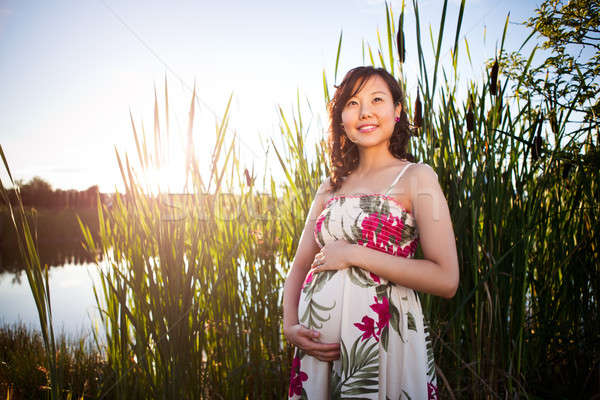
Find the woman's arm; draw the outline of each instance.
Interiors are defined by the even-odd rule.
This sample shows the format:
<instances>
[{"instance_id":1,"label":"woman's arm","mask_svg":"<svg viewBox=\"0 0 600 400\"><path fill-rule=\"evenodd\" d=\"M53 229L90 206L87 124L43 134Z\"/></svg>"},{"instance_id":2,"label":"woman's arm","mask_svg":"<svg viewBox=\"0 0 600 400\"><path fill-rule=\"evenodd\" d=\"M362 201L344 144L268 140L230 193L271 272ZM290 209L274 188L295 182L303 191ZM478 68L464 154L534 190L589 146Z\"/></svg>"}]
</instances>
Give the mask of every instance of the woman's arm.
<instances>
[{"instance_id":1,"label":"woman's arm","mask_svg":"<svg viewBox=\"0 0 600 400\"><path fill-rule=\"evenodd\" d=\"M288 341L321 360L326 361L339 359L339 343L325 344L312 341L320 335L318 331L308 329L300 325L298 319L298 304L302 285L316 254L320 249L314 238L316 220L323 209L329 186L329 179L326 179L319 188L309 211L293 262L288 274L284 285L283 304L283 331Z\"/></svg>"},{"instance_id":2,"label":"woman's arm","mask_svg":"<svg viewBox=\"0 0 600 400\"><path fill-rule=\"evenodd\" d=\"M356 244L350 244L344 241L336 241L323 249L325 263L316 267L316 272L328 269L338 269L350 266L357 266L380 276L394 283L423 292L447 298L453 297L458 287L459 271L455 239L448 206L433 169L427 163L414 166L411 174L407 176L411 190L412 212L416 219L421 245L425 259L419 260L395 256Z\"/></svg>"}]
</instances>

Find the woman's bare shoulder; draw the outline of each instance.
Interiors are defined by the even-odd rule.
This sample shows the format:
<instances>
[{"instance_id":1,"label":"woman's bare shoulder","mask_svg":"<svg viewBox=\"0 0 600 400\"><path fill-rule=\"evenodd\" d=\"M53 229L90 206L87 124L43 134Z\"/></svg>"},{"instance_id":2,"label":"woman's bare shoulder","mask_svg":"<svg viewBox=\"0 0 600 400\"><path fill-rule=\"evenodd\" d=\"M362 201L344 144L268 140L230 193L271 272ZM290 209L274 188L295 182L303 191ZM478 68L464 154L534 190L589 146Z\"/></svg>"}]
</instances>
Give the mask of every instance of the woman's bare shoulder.
<instances>
[{"instance_id":1,"label":"woman's bare shoulder","mask_svg":"<svg viewBox=\"0 0 600 400\"><path fill-rule=\"evenodd\" d=\"M319 203L319 209L322 210L325 206L326 202L333 196L333 185L329 176L324 178L321 184L317 190L315 197L315 201Z\"/></svg>"},{"instance_id":2,"label":"woman's bare shoulder","mask_svg":"<svg viewBox=\"0 0 600 400\"><path fill-rule=\"evenodd\" d=\"M434 169L427 163L420 161L421 162L414 163L406 171L405 176L407 181L406 188L411 209L418 196L437 190L439 187L438 176Z\"/></svg>"},{"instance_id":3,"label":"woman's bare shoulder","mask_svg":"<svg viewBox=\"0 0 600 400\"><path fill-rule=\"evenodd\" d=\"M427 181L433 179L437 181L438 177L433 167L428 164L424 162L420 161L420 162L414 164L410 169L412 169L411 173L419 177L423 178Z\"/></svg>"}]
</instances>

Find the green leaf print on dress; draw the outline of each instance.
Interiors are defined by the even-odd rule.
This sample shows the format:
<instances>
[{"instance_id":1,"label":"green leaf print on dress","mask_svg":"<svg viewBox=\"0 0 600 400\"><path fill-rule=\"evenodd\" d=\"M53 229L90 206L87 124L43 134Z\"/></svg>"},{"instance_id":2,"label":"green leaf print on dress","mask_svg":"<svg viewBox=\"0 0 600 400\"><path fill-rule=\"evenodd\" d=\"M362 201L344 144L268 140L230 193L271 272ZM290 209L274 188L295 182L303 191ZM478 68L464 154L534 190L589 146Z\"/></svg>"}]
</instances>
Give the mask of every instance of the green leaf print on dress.
<instances>
[{"instance_id":1,"label":"green leaf print on dress","mask_svg":"<svg viewBox=\"0 0 600 400\"><path fill-rule=\"evenodd\" d=\"M370 214L381 211L381 199L377 197L360 196L359 206L362 211L367 214Z\"/></svg>"},{"instance_id":2,"label":"green leaf print on dress","mask_svg":"<svg viewBox=\"0 0 600 400\"><path fill-rule=\"evenodd\" d=\"M366 271L356 266L350 266L347 273L351 281L356 285L365 288L375 286L379 284L367 275Z\"/></svg>"},{"instance_id":3,"label":"green leaf print on dress","mask_svg":"<svg viewBox=\"0 0 600 400\"><path fill-rule=\"evenodd\" d=\"M311 299L308 304L306 309L304 313L300 319L300 322L304 323L308 328L313 328L320 329L323 327L323 323L327 321L331 318L331 313L323 314L335 308L335 300L330 307L323 306Z\"/></svg>"},{"instance_id":4,"label":"green leaf print on dress","mask_svg":"<svg viewBox=\"0 0 600 400\"><path fill-rule=\"evenodd\" d=\"M344 237L344 238L348 243L352 244L356 244L357 242L355 238L349 235L346 231L344 227L343 220L341 222L341 229L343 233Z\"/></svg>"},{"instance_id":5,"label":"green leaf print on dress","mask_svg":"<svg viewBox=\"0 0 600 400\"><path fill-rule=\"evenodd\" d=\"M407 328L416 332L417 331L416 326L416 322L414 317L412 313L411 312L407 312Z\"/></svg>"},{"instance_id":6,"label":"green leaf print on dress","mask_svg":"<svg viewBox=\"0 0 600 400\"><path fill-rule=\"evenodd\" d=\"M378 392L378 361L379 355L377 341L362 341L360 335L353 344L349 354L343 340L341 343L341 370L339 375L335 370L332 370L330 384L331 399L340 399L358 395Z\"/></svg>"},{"instance_id":7,"label":"green leaf print on dress","mask_svg":"<svg viewBox=\"0 0 600 400\"><path fill-rule=\"evenodd\" d=\"M331 306L325 306L316 302L313 298L314 293L319 292L324 286L327 281L334 275L336 271L328 270L313 275L312 271L307 279L307 284L302 290L305 295L305 301L307 302L306 309L302 316L300 317L300 321L310 328L315 328L319 329L323 327L323 323L329 320L332 315L328 312L334 309L336 304L335 300Z\"/></svg>"}]
</instances>

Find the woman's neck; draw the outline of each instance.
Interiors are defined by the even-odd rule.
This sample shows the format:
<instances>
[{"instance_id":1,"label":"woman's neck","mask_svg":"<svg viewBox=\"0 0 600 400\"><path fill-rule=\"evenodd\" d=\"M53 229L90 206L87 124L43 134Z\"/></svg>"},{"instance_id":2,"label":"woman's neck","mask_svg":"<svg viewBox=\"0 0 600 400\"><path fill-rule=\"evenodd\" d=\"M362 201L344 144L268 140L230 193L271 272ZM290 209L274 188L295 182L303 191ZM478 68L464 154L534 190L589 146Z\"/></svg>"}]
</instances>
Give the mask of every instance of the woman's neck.
<instances>
[{"instance_id":1,"label":"woman's neck","mask_svg":"<svg viewBox=\"0 0 600 400\"><path fill-rule=\"evenodd\" d=\"M359 147L359 163L354 173L360 176L369 176L374 173L376 173L396 162L399 160L391 154L386 143L386 146L376 146L365 148Z\"/></svg>"}]
</instances>

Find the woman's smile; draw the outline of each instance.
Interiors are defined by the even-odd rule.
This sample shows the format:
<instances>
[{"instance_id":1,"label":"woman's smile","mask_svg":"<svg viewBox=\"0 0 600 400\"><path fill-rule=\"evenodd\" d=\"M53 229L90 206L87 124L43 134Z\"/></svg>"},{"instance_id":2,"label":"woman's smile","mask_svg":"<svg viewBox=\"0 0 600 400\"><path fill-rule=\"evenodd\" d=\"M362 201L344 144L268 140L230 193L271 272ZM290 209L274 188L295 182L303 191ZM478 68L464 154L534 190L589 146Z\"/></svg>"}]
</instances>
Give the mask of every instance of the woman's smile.
<instances>
[{"instance_id":1,"label":"woman's smile","mask_svg":"<svg viewBox=\"0 0 600 400\"><path fill-rule=\"evenodd\" d=\"M378 125L376 124L363 124L358 126L358 130L362 133L369 133L377 129Z\"/></svg>"}]
</instances>

